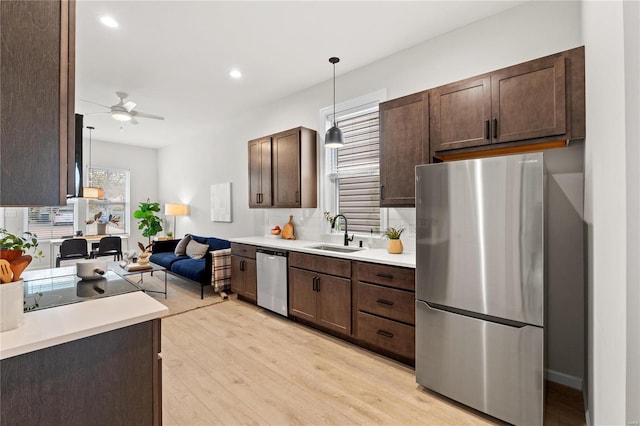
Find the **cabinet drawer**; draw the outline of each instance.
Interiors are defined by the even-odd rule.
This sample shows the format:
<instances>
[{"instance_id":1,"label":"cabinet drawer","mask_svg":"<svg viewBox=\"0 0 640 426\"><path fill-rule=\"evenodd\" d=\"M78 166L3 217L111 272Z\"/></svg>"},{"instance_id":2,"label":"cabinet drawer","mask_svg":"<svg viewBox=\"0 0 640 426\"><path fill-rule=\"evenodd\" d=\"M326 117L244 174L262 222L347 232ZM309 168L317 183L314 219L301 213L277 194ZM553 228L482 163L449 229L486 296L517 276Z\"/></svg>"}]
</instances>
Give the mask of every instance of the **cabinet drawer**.
<instances>
[{"instance_id":1,"label":"cabinet drawer","mask_svg":"<svg viewBox=\"0 0 640 426\"><path fill-rule=\"evenodd\" d=\"M413 269L377 264L357 262L356 265L357 280L406 290L415 291L415 270Z\"/></svg>"},{"instance_id":2,"label":"cabinet drawer","mask_svg":"<svg viewBox=\"0 0 640 426\"><path fill-rule=\"evenodd\" d=\"M332 257L312 255L296 252L289 252L289 266L328 274L350 278L351 276L351 261Z\"/></svg>"},{"instance_id":3,"label":"cabinet drawer","mask_svg":"<svg viewBox=\"0 0 640 426\"><path fill-rule=\"evenodd\" d=\"M410 324L415 324L415 293L359 282L357 284L357 306L358 310L367 312Z\"/></svg>"},{"instance_id":4,"label":"cabinet drawer","mask_svg":"<svg viewBox=\"0 0 640 426\"><path fill-rule=\"evenodd\" d=\"M411 326L394 321L378 317L362 312L358 312L357 317L357 338L362 341L409 359L414 359L415 355L415 328Z\"/></svg>"},{"instance_id":5,"label":"cabinet drawer","mask_svg":"<svg viewBox=\"0 0 640 426\"><path fill-rule=\"evenodd\" d=\"M252 245L242 244L231 242L231 254L255 259L256 247Z\"/></svg>"}]
</instances>

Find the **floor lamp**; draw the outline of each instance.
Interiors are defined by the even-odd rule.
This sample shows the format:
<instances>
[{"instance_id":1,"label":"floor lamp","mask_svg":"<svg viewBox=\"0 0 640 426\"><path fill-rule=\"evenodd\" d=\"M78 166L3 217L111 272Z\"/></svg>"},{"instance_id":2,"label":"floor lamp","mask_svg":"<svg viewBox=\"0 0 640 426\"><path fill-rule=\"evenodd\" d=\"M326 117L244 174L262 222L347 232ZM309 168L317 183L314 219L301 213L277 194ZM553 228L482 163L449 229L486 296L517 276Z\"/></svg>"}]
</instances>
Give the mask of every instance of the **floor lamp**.
<instances>
[{"instance_id":1,"label":"floor lamp","mask_svg":"<svg viewBox=\"0 0 640 426\"><path fill-rule=\"evenodd\" d=\"M176 225L176 216L184 216L188 214L188 206L184 204L165 204L165 211L164 209L165 216L173 216L173 228L174 238L177 238Z\"/></svg>"}]
</instances>

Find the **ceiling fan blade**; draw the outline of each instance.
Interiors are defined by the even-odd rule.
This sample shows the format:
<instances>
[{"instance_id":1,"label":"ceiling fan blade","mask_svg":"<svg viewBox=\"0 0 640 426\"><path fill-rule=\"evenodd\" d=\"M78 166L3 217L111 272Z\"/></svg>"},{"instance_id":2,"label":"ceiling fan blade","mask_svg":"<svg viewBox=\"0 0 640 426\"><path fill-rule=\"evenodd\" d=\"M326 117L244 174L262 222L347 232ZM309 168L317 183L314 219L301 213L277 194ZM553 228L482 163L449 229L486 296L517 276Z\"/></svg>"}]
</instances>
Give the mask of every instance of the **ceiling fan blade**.
<instances>
[{"instance_id":1,"label":"ceiling fan blade","mask_svg":"<svg viewBox=\"0 0 640 426\"><path fill-rule=\"evenodd\" d=\"M97 103L89 100L81 99L80 100L80 101L89 103L93 104L106 108L110 110L111 108L111 106L109 106Z\"/></svg>"},{"instance_id":2,"label":"ceiling fan blade","mask_svg":"<svg viewBox=\"0 0 640 426\"><path fill-rule=\"evenodd\" d=\"M136 103L131 101L129 101L125 103L124 102L123 107L129 112L131 112L136 105Z\"/></svg>"},{"instance_id":3,"label":"ceiling fan blade","mask_svg":"<svg viewBox=\"0 0 640 426\"><path fill-rule=\"evenodd\" d=\"M149 118L151 119L164 120L164 117L152 114L150 114L138 111L130 111L131 115L137 117Z\"/></svg>"},{"instance_id":4,"label":"ceiling fan blade","mask_svg":"<svg viewBox=\"0 0 640 426\"><path fill-rule=\"evenodd\" d=\"M103 114L108 114L111 112L109 111L104 111L102 112L98 112L84 113L81 115L86 115Z\"/></svg>"},{"instance_id":5,"label":"ceiling fan blade","mask_svg":"<svg viewBox=\"0 0 640 426\"><path fill-rule=\"evenodd\" d=\"M132 119L128 122L131 123L133 125L137 125L139 123L133 116Z\"/></svg>"}]
</instances>

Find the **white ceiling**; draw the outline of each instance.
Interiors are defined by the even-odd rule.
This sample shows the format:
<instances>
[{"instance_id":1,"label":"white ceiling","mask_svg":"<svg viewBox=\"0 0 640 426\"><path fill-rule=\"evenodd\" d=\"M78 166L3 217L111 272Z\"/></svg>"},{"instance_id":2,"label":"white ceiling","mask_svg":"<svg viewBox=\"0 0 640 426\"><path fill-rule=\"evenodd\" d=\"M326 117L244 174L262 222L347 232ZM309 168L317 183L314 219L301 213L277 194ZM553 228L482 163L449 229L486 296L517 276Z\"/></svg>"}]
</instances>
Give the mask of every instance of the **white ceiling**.
<instances>
[{"instance_id":1,"label":"white ceiling","mask_svg":"<svg viewBox=\"0 0 640 426\"><path fill-rule=\"evenodd\" d=\"M338 76L439 35L515 6L522 1L357 1L353 2L331 1L248 2L242 1L96 1L78 0L77 4L76 55L76 112L86 114L107 110L80 100L85 99L106 105L118 103L115 91L127 92L139 111L165 116L164 121L139 118L136 127L126 122L121 133L119 123L106 114L85 115L84 124L95 127L92 139L148 147L160 147L191 139L204 138L216 127L240 112L278 99L331 79L332 67L328 60L332 55L342 58L335 71ZM118 29L111 29L99 23L99 17L106 13L119 22ZM243 72L242 80L232 80L227 73L235 66Z\"/></svg>"}]
</instances>

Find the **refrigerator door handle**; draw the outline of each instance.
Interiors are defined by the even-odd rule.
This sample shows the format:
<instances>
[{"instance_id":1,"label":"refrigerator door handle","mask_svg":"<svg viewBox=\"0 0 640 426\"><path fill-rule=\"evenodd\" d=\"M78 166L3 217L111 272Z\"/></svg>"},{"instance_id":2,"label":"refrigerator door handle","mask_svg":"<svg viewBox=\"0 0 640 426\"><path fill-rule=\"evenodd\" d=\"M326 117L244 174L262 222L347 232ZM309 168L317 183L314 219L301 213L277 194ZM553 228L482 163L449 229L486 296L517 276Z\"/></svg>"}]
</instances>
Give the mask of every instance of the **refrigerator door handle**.
<instances>
[{"instance_id":1,"label":"refrigerator door handle","mask_svg":"<svg viewBox=\"0 0 640 426\"><path fill-rule=\"evenodd\" d=\"M451 313L473 318L514 328L522 328L526 326L536 326L536 325L524 323L507 319L464 310L446 306L423 301L418 301L425 304L429 309Z\"/></svg>"}]
</instances>

